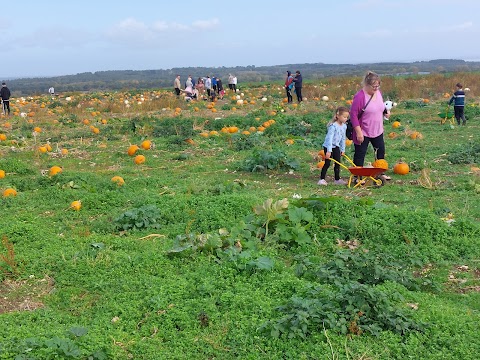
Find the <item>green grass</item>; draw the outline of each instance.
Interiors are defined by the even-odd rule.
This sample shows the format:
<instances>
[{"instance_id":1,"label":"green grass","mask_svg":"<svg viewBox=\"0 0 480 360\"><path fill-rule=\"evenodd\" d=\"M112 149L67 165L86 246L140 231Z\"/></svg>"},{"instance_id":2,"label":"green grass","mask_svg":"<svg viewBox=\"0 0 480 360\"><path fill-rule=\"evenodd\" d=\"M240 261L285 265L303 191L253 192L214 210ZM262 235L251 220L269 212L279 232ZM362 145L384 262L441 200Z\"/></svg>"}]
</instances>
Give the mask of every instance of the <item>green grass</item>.
<instances>
[{"instance_id":1,"label":"green grass","mask_svg":"<svg viewBox=\"0 0 480 360\"><path fill-rule=\"evenodd\" d=\"M384 187L359 189L316 185L319 176L316 155L321 146L332 111L326 103L312 101L270 116L271 107L281 108L280 103L249 105L239 115L226 107L213 115L202 105L199 113L186 109L176 119L161 111L156 114L113 114L107 125L100 125L101 135L93 135L80 119L91 116L78 112L78 119L64 126L42 112L34 122L44 130L35 139L31 135L33 126L18 116L8 119L13 127L4 132L18 143L0 142L0 166L8 175L0 181L0 189L12 187L19 191L17 197L1 198L0 236L4 238L0 260L0 359L409 359L476 359L480 347L479 320L480 205L477 200L480 184L477 149L480 130L476 107L471 108L467 127L441 125L437 114L445 104L433 102L425 106L411 107L416 100L394 108L391 121L385 123L385 133L396 132L396 139L385 138L389 167L402 158L412 169L407 176L394 175ZM392 278L367 287L375 304L384 299L392 311L404 311L407 325L425 324L424 330L399 332L382 329L375 336L364 330L359 336L349 315L330 312L338 320L345 315L347 332L313 318L320 310L311 305L331 293L344 294L353 283L343 276L328 284L318 278L318 269L333 260L341 242L355 242L352 259L367 250L391 261ZM179 234L217 234L222 227L230 232L222 245L196 246L176 255L169 254ZM276 121L263 134L247 137L239 135L202 138L192 126L209 120L203 128L220 131L224 126L237 126L243 130L272 118ZM298 297L307 317L304 329L292 323L278 334L262 327L292 313L278 309ZM270 154L274 164L280 154L297 161L300 167L290 172L288 167L256 172L243 171L245 161L257 161L260 150ZM157 228L140 223L127 232L119 229L118 217L147 205L158 209L158 213L142 213L143 220L155 217ZM128 144L140 144L144 137L154 141L154 149L139 151L148 158L144 165L135 165L126 152ZM37 146L48 141L55 147L70 149L67 155L37 153ZM289 200L288 211L275 207L264 213L256 206L285 198ZM27 299L30 303L44 303L30 311L9 311ZM63 167L63 173L54 177L41 174L55 164ZM124 177L125 185L120 187L110 181L115 174ZM13 244L15 257L11 268L4 260L12 260L6 245ZM79 212L68 208L73 200L83 201ZM263 268L256 260L269 258L274 266ZM414 278L419 288L409 288L402 279ZM372 269L365 265L366 276L361 283L375 276ZM419 131L424 139L410 140L409 133ZM49 101L38 97L24 107ZM398 130L390 127L395 119L403 124ZM379 266L372 257L366 265ZM340 262L338 267L348 272L348 266ZM287 138L296 140L292 146L285 143ZM341 175L346 179L350 174L342 168ZM445 221L450 215L455 220L451 225ZM366 161L375 160L371 150ZM192 137L194 146L183 141ZM267 220L270 232L264 234Z\"/></svg>"}]
</instances>

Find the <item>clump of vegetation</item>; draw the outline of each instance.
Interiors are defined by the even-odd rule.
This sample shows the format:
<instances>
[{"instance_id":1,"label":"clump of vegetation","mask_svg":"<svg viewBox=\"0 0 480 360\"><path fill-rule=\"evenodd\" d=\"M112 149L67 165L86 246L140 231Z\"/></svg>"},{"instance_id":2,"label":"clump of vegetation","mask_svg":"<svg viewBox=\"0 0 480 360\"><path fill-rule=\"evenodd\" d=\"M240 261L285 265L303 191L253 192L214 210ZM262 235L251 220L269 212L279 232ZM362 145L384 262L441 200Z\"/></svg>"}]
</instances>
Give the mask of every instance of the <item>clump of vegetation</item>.
<instances>
[{"instance_id":1,"label":"clump of vegetation","mask_svg":"<svg viewBox=\"0 0 480 360\"><path fill-rule=\"evenodd\" d=\"M284 151L280 150L262 150L254 149L250 157L247 158L239 167L241 170L253 172L260 172L270 170L296 170L300 167L299 161L293 158L288 157Z\"/></svg>"}]
</instances>

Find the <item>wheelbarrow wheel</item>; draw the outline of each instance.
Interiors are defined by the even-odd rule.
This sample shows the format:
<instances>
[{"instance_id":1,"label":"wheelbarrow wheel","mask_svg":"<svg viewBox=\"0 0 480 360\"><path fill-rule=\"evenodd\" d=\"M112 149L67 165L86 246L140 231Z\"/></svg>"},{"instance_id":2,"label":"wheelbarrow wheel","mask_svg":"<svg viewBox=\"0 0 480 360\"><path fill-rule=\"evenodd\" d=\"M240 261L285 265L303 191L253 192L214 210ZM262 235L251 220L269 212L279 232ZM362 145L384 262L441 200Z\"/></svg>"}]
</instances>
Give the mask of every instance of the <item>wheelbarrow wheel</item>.
<instances>
[{"instance_id":1,"label":"wheelbarrow wheel","mask_svg":"<svg viewBox=\"0 0 480 360\"><path fill-rule=\"evenodd\" d=\"M374 187L379 188L385 185L386 181L385 179L380 176L380 177L375 178L376 181L374 183Z\"/></svg>"}]
</instances>

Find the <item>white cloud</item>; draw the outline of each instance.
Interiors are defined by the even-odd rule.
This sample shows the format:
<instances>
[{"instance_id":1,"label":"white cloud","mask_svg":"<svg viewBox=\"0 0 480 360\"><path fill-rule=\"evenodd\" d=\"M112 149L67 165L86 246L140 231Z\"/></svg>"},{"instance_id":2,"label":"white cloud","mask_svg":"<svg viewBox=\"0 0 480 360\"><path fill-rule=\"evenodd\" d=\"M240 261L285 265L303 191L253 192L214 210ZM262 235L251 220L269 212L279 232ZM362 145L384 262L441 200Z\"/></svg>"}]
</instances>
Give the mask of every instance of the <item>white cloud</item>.
<instances>
[{"instance_id":1,"label":"white cloud","mask_svg":"<svg viewBox=\"0 0 480 360\"><path fill-rule=\"evenodd\" d=\"M157 21L150 25L133 18L128 18L111 27L106 32L106 36L109 40L120 43L125 43L134 44L138 46L157 44L164 40L172 41L173 37L181 37L191 32L208 31L220 25L220 21L216 18L209 20L198 20L188 24L175 22Z\"/></svg>"},{"instance_id":2,"label":"white cloud","mask_svg":"<svg viewBox=\"0 0 480 360\"><path fill-rule=\"evenodd\" d=\"M214 19L208 20L201 20L195 21L192 23L192 27L198 29L204 29L206 30L216 28L220 23L219 19L215 18Z\"/></svg>"}]
</instances>

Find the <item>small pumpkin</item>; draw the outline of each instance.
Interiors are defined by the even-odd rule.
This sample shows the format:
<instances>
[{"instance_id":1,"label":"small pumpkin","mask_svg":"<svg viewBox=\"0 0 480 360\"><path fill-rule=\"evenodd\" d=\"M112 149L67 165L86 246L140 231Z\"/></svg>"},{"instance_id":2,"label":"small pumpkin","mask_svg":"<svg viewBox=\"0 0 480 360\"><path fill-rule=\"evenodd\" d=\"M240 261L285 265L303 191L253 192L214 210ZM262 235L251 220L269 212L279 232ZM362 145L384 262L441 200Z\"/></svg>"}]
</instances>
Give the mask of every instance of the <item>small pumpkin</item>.
<instances>
[{"instance_id":1,"label":"small pumpkin","mask_svg":"<svg viewBox=\"0 0 480 360\"><path fill-rule=\"evenodd\" d=\"M398 121L394 121L392 124L393 129L394 128L397 128L401 126L401 123Z\"/></svg>"},{"instance_id":2,"label":"small pumpkin","mask_svg":"<svg viewBox=\"0 0 480 360\"><path fill-rule=\"evenodd\" d=\"M15 189L11 188L8 188L3 191L3 196L6 197L15 196L17 195L17 191Z\"/></svg>"},{"instance_id":3,"label":"small pumpkin","mask_svg":"<svg viewBox=\"0 0 480 360\"><path fill-rule=\"evenodd\" d=\"M141 147L145 150L147 150L151 149L152 144L150 140L145 140L141 143Z\"/></svg>"},{"instance_id":4,"label":"small pumpkin","mask_svg":"<svg viewBox=\"0 0 480 360\"><path fill-rule=\"evenodd\" d=\"M49 174L50 176L54 176L58 174L62 173L63 169L59 166L55 166L57 165L53 166L49 169Z\"/></svg>"},{"instance_id":5,"label":"small pumpkin","mask_svg":"<svg viewBox=\"0 0 480 360\"><path fill-rule=\"evenodd\" d=\"M0 170L0 179L1 179L5 178L6 174L4 170Z\"/></svg>"},{"instance_id":6,"label":"small pumpkin","mask_svg":"<svg viewBox=\"0 0 480 360\"><path fill-rule=\"evenodd\" d=\"M318 162L316 166L318 169L324 168L322 167L325 165L325 161L321 160L323 161Z\"/></svg>"},{"instance_id":7,"label":"small pumpkin","mask_svg":"<svg viewBox=\"0 0 480 360\"><path fill-rule=\"evenodd\" d=\"M1 133L0 136L0 141L5 141L7 138L6 134Z\"/></svg>"},{"instance_id":8,"label":"small pumpkin","mask_svg":"<svg viewBox=\"0 0 480 360\"><path fill-rule=\"evenodd\" d=\"M399 162L394 166L393 170L395 174L401 175L405 175L409 173L409 167L407 163L403 162Z\"/></svg>"},{"instance_id":9,"label":"small pumpkin","mask_svg":"<svg viewBox=\"0 0 480 360\"><path fill-rule=\"evenodd\" d=\"M79 200L75 200L77 201L73 201L70 205L70 208L76 211L79 211L80 210L82 205L81 206L81 201Z\"/></svg>"},{"instance_id":10,"label":"small pumpkin","mask_svg":"<svg viewBox=\"0 0 480 360\"><path fill-rule=\"evenodd\" d=\"M322 158L323 159L325 159L325 153L323 149L318 152L318 156Z\"/></svg>"},{"instance_id":11,"label":"small pumpkin","mask_svg":"<svg viewBox=\"0 0 480 360\"><path fill-rule=\"evenodd\" d=\"M128 155L131 156L135 155L135 154L139 149L140 148L136 145L130 145L127 151Z\"/></svg>"},{"instance_id":12,"label":"small pumpkin","mask_svg":"<svg viewBox=\"0 0 480 360\"><path fill-rule=\"evenodd\" d=\"M125 183L124 179L120 176L113 176L111 179L112 182L117 183L118 186L123 186Z\"/></svg>"},{"instance_id":13,"label":"small pumpkin","mask_svg":"<svg viewBox=\"0 0 480 360\"><path fill-rule=\"evenodd\" d=\"M145 163L146 159L144 155L137 155L134 159L135 164L141 164Z\"/></svg>"},{"instance_id":14,"label":"small pumpkin","mask_svg":"<svg viewBox=\"0 0 480 360\"><path fill-rule=\"evenodd\" d=\"M346 140L346 146L351 146L353 144L353 140L347 139Z\"/></svg>"}]
</instances>

